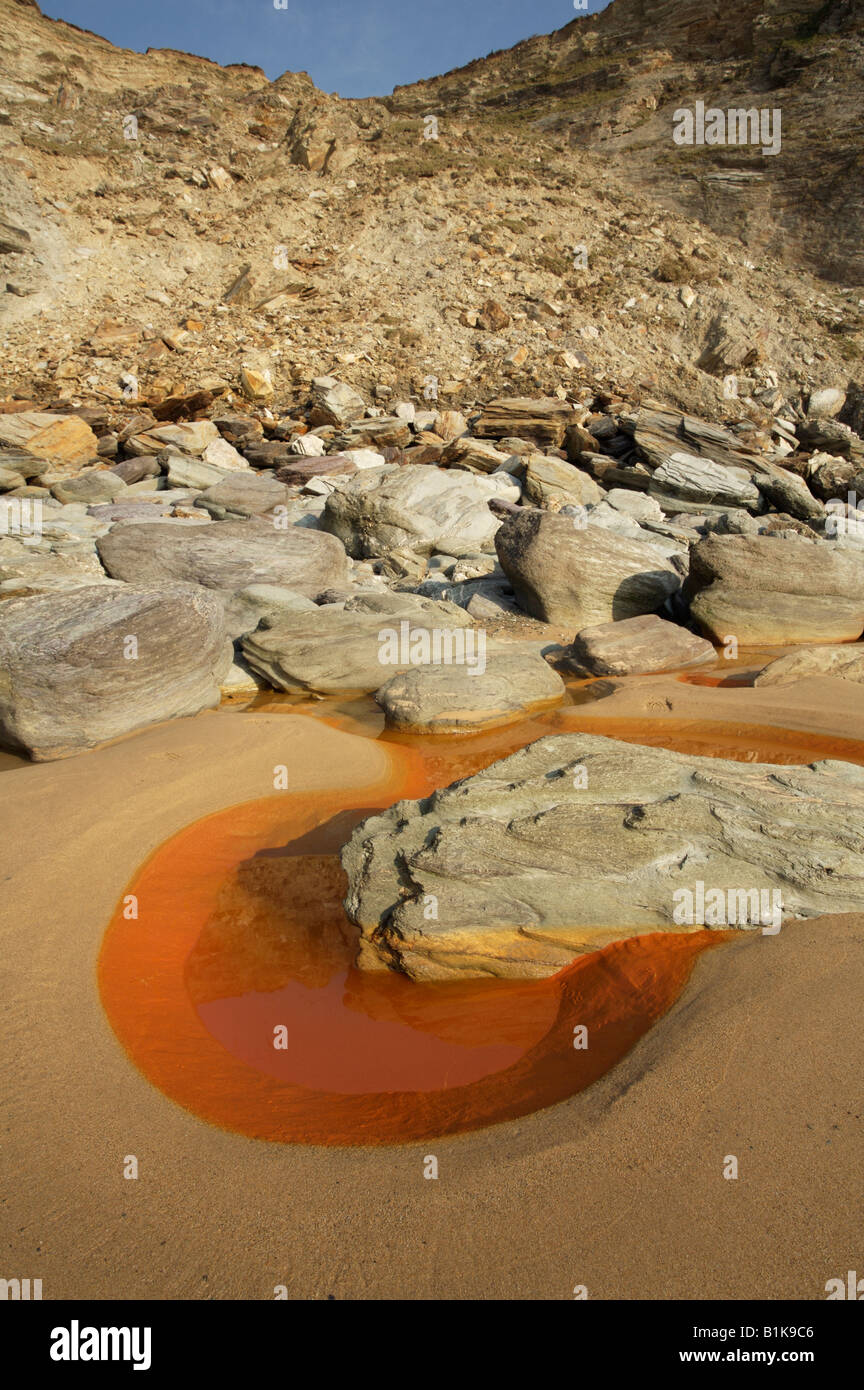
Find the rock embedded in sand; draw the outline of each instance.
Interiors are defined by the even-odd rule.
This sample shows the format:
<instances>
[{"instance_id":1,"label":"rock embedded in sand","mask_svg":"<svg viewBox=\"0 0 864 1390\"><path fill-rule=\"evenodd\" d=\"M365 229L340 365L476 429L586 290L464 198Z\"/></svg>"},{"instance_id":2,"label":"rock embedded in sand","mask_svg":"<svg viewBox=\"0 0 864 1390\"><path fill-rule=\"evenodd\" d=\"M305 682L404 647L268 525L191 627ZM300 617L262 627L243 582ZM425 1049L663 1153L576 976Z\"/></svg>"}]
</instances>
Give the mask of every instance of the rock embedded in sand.
<instances>
[{"instance_id":1,"label":"rock embedded in sand","mask_svg":"<svg viewBox=\"0 0 864 1390\"><path fill-rule=\"evenodd\" d=\"M701 929L700 921L681 927L675 920L682 889L709 902L710 892L780 895L783 919L864 909L864 768L832 760L801 766L760 765L689 756L585 734L546 737L499 762L420 801L403 801L358 826L341 855L350 882L345 908L360 930L358 965L367 970L397 969L418 980L471 976L540 977L554 974L578 955L623 938L648 932ZM741 911L736 925L759 931L761 921Z\"/></svg>"},{"instance_id":2,"label":"rock embedded in sand","mask_svg":"<svg viewBox=\"0 0 864 1390\"><path fill-rule=\"evenodd\" d=\"M649 543L616 535L595 527L580 527L570 518L527 508L506 516L494 540L500 563L525 611L543 622L571 624L579 630L587 626L653 612L681 586L681 577L674 565Z\"/></svg>"},{"instance_id":3,"label":"rock embedded in sand","mask_svg":"<svg viewBox=\"0 0 864 1390\"><path fill-rule=\"evenodd\" d=\"M477 642L483 634L468 633L466 646L467 660L413 667L396 675L374 693L376 701L384 711L387 727L401 731L436 734L456 733L508 724L521 715L559 703L565 692L564 682L543 657L538 644L523 642Z\"/></svg>"},{"instance_id":4,"label":"rock embedded in sand","mask_svg":"<svg viewBox=\"0 0 864 1390\"><path fill-rule=\"evenodd\" d=\"M156 722L189 715L219 704L219 683L231 664L232 649L227 637L220 599L197 586L175 583L88 586L69 592L12 600L0 605L0 743L40 762L65 757Z\"/></svg>"},{"instance_id":5,"label":"rock embedded in sand","mask_svg":"<svg viewBox=\"0 0 864 1390\"><path fill-rule=\"evenodd\" d=\"M864 556L805 540L785 539L769 536L710 536L692 548L688 588L693 616L706 633L721 643L731 634L743 645L854 641L864 632Z\"/></svg>"},{"instance_id":6,"label":"rock embedded in sand","mask_svg":"<svg viewBox=\"0 0 864 1390\"><path fill-rule=\"evenodd\" d=\"M657 673L710 665L718 659L715 649L710 642L675 624L651 614L585 628L576 635L568 656L568 665L579 674L619 676Z\"/></svg>"},{"instance_id":7,"label":"rock embedded in sand","mask_svg":"<svg viewBox=\"0 0 864 1390\"><path fill-rule=\"evenodd\" d=\"M754 685L759 686L784 685L814 677L828 676L858 683L864 683L864 647L853 644L808 648L790 653L768 664L755 678Z\"/></svg>"},{"instance_id":8,"label":"rock embedded in sand","mask_svg":"<svg viewBox=\"0 0 864 1390\"><path fill-rule=\"evenodd\" d=\"M277 527L270 521L253 518L243 521L224 521L211 526L179 528L169 523L118 526L97 542L104 569L113 577L132 583L180 578L230 595L257 583L282 585L312 598L328 587L345 582L349 570L343 545L333 537L302 526Z\"/></svg>"}]
</instances>

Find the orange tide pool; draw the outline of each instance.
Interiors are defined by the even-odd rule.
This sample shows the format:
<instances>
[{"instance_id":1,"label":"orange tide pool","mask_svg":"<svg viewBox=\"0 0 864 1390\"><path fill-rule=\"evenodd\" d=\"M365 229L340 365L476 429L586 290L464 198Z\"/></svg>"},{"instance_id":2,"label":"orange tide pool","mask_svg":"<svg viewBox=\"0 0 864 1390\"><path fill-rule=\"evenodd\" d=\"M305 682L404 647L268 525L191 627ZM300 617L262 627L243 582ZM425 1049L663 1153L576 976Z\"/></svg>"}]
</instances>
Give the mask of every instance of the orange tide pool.
<instances>
[{"instance_id":1,"label":"orange tide pool","mask_svg":"<svg viewBox=\"0 0 864 1390\"><path fill-rule=\"evenodd\" d=\"M350 792L281 794L225 810L197 822L158 848L130 883L106 932L99 963L100 990L108 1019L133 1062L165 1094L206 1121L259 1139L326 1145L387 1144L461 1132L525 1114L565 1099L589 1085L618 1061L678 997L700 952L727 939L726 932L660 933L632 938L580 958L553 978L536 981L478 980L419 985L393 972L372 975L353 969L354 931L341 906L347 883L337 853L360 819L400 798L416 797L491 763L545 733L572 730L580 711L571 708L468 739L387 741L390 773L385 782ZM699 726L658 734L657 726L618 728L593 718L589 732L761 761L802 762L805 737L780 730ZM807 735L807 759L844 754L815 748ZM587 1028L588 1048L573 1045Z\"/></svg>"}]
</instances>

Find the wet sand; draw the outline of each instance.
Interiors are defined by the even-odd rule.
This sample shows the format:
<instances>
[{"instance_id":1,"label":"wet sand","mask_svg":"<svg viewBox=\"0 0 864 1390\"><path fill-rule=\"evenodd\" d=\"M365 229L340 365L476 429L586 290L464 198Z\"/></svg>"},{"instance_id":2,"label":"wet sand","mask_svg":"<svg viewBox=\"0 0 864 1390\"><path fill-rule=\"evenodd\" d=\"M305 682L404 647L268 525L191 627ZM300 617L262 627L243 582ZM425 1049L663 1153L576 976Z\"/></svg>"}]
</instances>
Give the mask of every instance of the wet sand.
<instances>
[{"instance_id":1,"label":"wet sand","mask_svg":"<svg viewBox=\"0 0 864 1390\"><path fill-rule=\"evenodd\" d=\"M6 851L2 926L7 1045L3 1056L2 1235L10 1275L44 1279L44 1298L272 1298L276 1284L296 1298L568 1298L579 1283L595 1298L824 1298L825 1281L860 1266L859 1199L861 1164L861 981L864 974L864 918L840 917L787 926L776 938L749 934L699 958L681 998L615 1068L585 1092L540 1113L461 1136L375 1150L269 1144L208 1126L158 1092L129 1062L101 1010L94 971L102 937L119 894L156 845L203 815L271 793L274 764L288 765L293 789L381 787L391 771L386 744L348 737L317 719L223 712L169 725L70 761L5 771L0 826ZM773 720L814 718L821 733L861 738L862 720L831 681L836 716L810 692L705 690L662 679L686 705L673 715L764 722L749 695L770 701ZM138 1181L122 1177L127 1154L138 1158ZM724 1159L737 1155L739 1179L723 1179ZM438 1157L439 1179L424 1180L424 1158ZM735 698L734 711L705 702Z\"/></svg>"}]
</instances>

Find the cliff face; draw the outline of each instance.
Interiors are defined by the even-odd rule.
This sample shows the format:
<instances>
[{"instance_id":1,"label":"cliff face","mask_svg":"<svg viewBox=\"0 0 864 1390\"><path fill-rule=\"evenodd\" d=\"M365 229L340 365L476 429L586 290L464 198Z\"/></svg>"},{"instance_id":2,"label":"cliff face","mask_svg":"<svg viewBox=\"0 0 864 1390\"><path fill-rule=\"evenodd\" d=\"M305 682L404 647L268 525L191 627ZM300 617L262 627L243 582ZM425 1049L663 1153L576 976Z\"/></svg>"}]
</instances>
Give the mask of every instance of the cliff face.
<instances>
[{"instance_id":1,"label":"cliff face","mask_svg":"<svg viewBox=\"0 0 864 1390\"><path fill-rule=\"evenodd\" d=\"M286 73L273 83L259 70L166 50L132 53L68 24L47 19L30 0L0 0L0 312L4 327L3 395L116 396L131 373L149 395L236 380L241 363L264 363L284 392L302 393L313 376L335 371L365 389L421 393L432 378L442 400L465 403L499 389L543 395L584 376L655 395L721 418L727 407L723 377L746 366L743 391L804 391L829 379L844 387L861 372L864 202L861 162L862 1L724 6L717 0L616 0L606 11L377 100L341 100L319 91L305 73ZM761 144L676 144L673 115L698 104L781 113L779 153L763 154ZM280 43L291 17L280 13Z\"/></svg>"},{"instance_id":2,"label":"cliff face","mask_svg":"<svg viewBox=\"0 0 864 1390\"><path fill-rule=\"evenodd\" d=\"M860 132L864 124L864 4L859 0L755 0L733 7L710 0L660 1L614 0L607 10L425 83L395 90L390 108L405 112L432 107L470 117L488 113L503 122L564 136L575 147L598 150L623 178L724 233L732 232L752 247L806 266L818 274L846 283L864 280L864 186ZM672 141L673 111L701 100L707 107L780 110L783 140L779 155L763 156L758 146L677 147Z\"/></svg>"}]
</instances>

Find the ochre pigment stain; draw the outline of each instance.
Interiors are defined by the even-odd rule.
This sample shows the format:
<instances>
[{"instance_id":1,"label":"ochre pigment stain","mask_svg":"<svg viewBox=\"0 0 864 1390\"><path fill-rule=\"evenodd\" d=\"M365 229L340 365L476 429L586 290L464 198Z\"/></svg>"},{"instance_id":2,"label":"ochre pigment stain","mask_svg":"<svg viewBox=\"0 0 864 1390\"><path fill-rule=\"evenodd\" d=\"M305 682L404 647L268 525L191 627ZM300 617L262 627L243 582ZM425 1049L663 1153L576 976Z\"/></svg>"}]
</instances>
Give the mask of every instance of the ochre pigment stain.
<instances>
[{"instance_id":1,"label":"ochre pigment stain","mask_svg":"<svg viewBox=\"0 0 864 1390\"><path fill-rule=\"evenodd\" d=\"M355 933L341 906L347 884L337 855L354 825L375 810L470 774L546 733L575 730L581 711L571 708L512 727L457 740L388 739L389 780L354 792L285 793L216 813L179 833L154 853L128 887L106 934L99 965L102 999L112 1026L135 1064L162 1091L201 1118L225 1128L271 1141L334 1145L398 1143L462 1132L527 1114L572 1096L613 1067L680 995L699 953L729 937L721 932L659 933L631 938L580 958L553 978L535 981L482 979L421 985L393 972L366 974L353 968ZM675 731L647 722L590 719L582 731L749 761L799 762L825 756L851 757L843 741L759 727L675 723ZM137 921L122 915L127 893L138 899ZM574 1048L574 1028L588 1028L589 1048Z\"/></svg>"}]
</instances>

